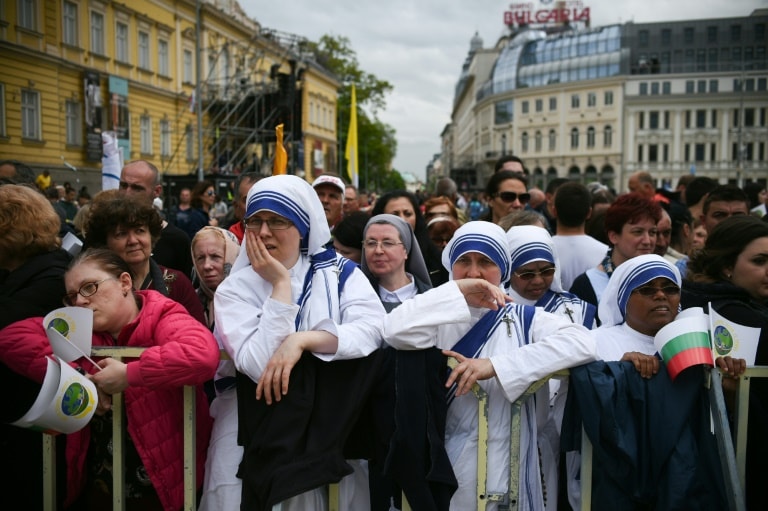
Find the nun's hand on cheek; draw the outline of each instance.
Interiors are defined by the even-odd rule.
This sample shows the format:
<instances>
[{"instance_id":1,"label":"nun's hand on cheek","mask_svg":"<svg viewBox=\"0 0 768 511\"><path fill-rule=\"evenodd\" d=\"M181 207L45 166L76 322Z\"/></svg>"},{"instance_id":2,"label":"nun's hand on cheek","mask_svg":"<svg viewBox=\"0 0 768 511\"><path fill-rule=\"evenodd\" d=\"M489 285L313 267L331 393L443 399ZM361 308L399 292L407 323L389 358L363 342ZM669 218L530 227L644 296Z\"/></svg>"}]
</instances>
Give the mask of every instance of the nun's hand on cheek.
<instances>
[{"instance_id":1,"label":"nun's hand on cheek","mask_svg":"<svg viewBox=\"0 0 768 511\"><path fill-rule=\"evenodd\" d=\"M283 264L272 256L257 231L246 230L246 250L252 268L261 278L273 285L273 298L286 303L290 303L290 274ZM283 295L287 293L287 297Z\"/></svg>"},{"instance_id":2,"label":"nun's hand on cheek","mask_svg":"<svg viewBox=\"0 0 768 511\"><path fill-rule=\"evenodd\" d=\"M454 281L464 296L468 305L475 307L481 307L495 310L509 302L513 302L512 298L505 294L499 286L496 286L483 279L461 279Z\"/></svg>"}]
</instances>

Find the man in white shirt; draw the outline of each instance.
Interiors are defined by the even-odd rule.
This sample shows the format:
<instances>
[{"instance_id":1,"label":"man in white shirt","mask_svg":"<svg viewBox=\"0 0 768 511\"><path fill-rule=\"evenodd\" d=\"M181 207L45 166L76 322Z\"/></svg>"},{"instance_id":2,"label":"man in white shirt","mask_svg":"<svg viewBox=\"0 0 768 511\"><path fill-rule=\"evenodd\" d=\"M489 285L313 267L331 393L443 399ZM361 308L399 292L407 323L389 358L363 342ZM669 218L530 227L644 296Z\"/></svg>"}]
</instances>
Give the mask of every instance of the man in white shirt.
<instances>
[{"instance_id":1,"label":"man in white shirt","mask_svg":"<svg viewBox=\"0 0 768 511\"><path fill-rule=\"evenodd\" d=\"M556 234L553 238L555 253L558 259L558 265L561 269L561 278L563 289L570 289L574 279L590 268L596 267L602 261L606 254L608 246L585 234L585 223L591 214L591 194L585 186L575 182L569 182L558 187L555 193L554 208L557 225Z\"/></svg>"}]
</instances>

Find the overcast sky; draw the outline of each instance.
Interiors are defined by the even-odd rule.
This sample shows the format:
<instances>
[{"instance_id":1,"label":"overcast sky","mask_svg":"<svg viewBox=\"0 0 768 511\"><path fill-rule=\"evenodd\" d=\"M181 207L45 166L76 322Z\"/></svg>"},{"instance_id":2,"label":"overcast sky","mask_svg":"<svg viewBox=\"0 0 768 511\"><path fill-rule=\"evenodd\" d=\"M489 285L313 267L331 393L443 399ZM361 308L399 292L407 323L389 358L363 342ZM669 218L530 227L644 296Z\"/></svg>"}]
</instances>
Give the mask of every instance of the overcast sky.
<instances>
[{"instance_id":1,"label":"overcast sky","mask_svg":"<svg viewBox=\"0 0 768 511\"><path fill-rule=\"evenodd\" d=\"M492 0L238 0L245 11L265 27L302 36L315 41L325 34L342 35L349 39L362 69L390 82L395 89L387 98L387 110L378 114L382 120L396 129L398 148L394 163L396 169L424 178L426 165L440 149L440 133L450 120L454 89L472 37L476 31L484 39L484 47L493 46L504 31L503 16L511 4L531 3L536 11L544 6L537 2L516 2ZM592 26L600 26L633 20L637 22L747 16L755 9L768 7L768 0L583 0L582 4L591 9Z\"/></svg>"}]
</instances>

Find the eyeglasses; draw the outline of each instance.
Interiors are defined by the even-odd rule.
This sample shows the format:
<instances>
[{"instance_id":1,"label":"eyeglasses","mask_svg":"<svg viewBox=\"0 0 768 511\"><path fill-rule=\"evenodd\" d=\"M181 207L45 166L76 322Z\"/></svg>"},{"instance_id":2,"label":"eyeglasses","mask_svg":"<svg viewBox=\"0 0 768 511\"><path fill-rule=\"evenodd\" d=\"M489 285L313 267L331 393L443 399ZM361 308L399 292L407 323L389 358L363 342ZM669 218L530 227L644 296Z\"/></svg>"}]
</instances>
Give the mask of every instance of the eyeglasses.
<instances>
[{"instance_id":1,"label":"eyeglasses","mask_svg":"<svg viewBox=\"0 0 768 511\"><path fill-rule=\"evenodd\" d=\"M112 276L99 281L83 283L77 292L67 293L62 300L66 306L73 306L76 302L78 294L85 298L92 296L98 291L100 284L108 280L118 280Z\"/></svg>"},{"instance_id":2,"label":"eyeglasses","mask_svg":"<svg viewBox=\"0 0 768 511\"><path fill-rule=\"evenodd\" d=\"M263 224L266 224L271 231L288 229L294 225L290 220L280 217L274 217L266 219L255 217L250 217L245 220L245 228L252 230L261 230Z\"/></svg>"},{"instance_id":3,"label":"eyeglasses","mask_svg":"<svg viewBox=\"0 0 768 511\"><path fill-rule=\"evenodd\" d=\"M380 244L383 250L390 250L398 245L402 245L404 243L388 239L380 240L367 239L369 240L364 240L363 245L364 248L370 250L377 250Z\"/></svg>"},{"instance_id":4,"label":"eyeglasses","mask_svg":"<svg viewBox=\"0 0 768 511\"><path fill-rule=\"evenodd\" d=\"M212 196L216 193L212 190L208 190L210 191L206 191L205 194L208 196Z\"/></svg>"},{"instance_id":5,"label":"eyeglasses","mask_svg":"<svg viewBox=\"0 0 768 511\"><path fill-rule=\"evenodd\" d=\"M506 192L506 191L495 194L495 198L496 197L500 198L503 202L510 203L514 202L515 200L519 200L523 204L529 202L530 198L530 194L526 193Z\"/></svg>"},{"instance_id":6,"label":"eyeglasses","mask_svg":"<svg viewBox=\"0 0 768 511\"><path fill-rule=\"evenodd\" d=\"M680 288L675 285L669 285L661 287L648 286L644 286L636 288L632 291L644 296L649 297L655 296L659 290L666 296L677 296L680 292Z\"/></svg>"},{"instance_id":7,"label":"eyeglasses","mask_svg":"<svg viewBox=\"0 0 768 511\"><path fill-rule=\"evenodd\" d=\"M538 276L540 276L543 278L549 277L554 275L556 268L554 267L550 267L537 271L528 271L519 273L514 271L514 275L521 279L521 280L528 281L532 280Z\"/></svg>"}]
</instances>

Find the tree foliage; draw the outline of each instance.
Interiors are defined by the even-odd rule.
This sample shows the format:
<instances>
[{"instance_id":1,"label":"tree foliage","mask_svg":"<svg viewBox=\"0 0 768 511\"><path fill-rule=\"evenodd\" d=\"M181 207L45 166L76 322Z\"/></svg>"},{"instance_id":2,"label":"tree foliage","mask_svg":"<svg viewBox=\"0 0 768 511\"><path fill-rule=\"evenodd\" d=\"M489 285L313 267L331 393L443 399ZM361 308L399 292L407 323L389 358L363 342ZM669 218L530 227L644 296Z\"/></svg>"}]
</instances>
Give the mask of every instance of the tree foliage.
<instances>
[{"instance_id":1,"label":"tree foliage","mask_svg":"<svg viewBox=\"0 0 768 511\"><path fill-rule=\"evenodd\" d=\"M352 47L348 38L343 36L323 35L318 42L309 43L318 63L337 77L342 85L338 95L337 112L339 122L337 128L339 140L339 157L342 175L346 176L346 161L344 154L350 117L351 85L355 83L356 93L358 128L359 180L361 189L371 190L384 188L385 182L388 190L390 184L399 180L401 188L404 184L398 173L391 170L391 163L396 153L397 147L394 128L381 121L378 117L378 112L386 108L386 96L394 89L391 84L360 68L356 53ZM389 176L396 173L396 177Z\"/></svg>"}]
</instances>

